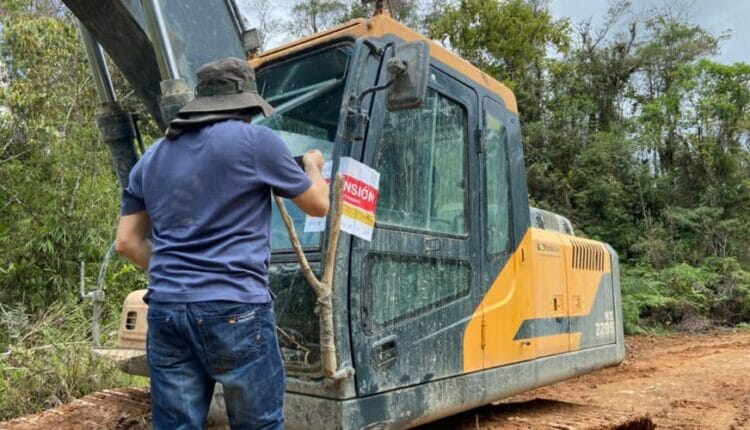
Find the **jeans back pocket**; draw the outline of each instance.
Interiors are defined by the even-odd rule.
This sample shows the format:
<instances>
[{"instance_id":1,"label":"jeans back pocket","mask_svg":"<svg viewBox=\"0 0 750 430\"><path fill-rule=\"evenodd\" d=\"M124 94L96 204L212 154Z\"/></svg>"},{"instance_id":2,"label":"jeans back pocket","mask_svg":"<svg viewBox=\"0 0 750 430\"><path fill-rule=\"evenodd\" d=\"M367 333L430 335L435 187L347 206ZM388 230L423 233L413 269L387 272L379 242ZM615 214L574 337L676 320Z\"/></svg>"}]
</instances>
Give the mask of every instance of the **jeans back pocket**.
<instances>
[{"instance_id":1,"label":"jeans back pocket","mask_svg":"<svg viewBox=\"0 0 750 430\"><path fill-rule=\"evenodd\" d=\"M248 304L241 304L214 311L204 310L198 318L197 323L206 352L209 366L212 371L221 373L232 370L258 357L262 352L263 341L261 327L261 313L265 311L262 305Z\"/></svg>"}]
</instances>

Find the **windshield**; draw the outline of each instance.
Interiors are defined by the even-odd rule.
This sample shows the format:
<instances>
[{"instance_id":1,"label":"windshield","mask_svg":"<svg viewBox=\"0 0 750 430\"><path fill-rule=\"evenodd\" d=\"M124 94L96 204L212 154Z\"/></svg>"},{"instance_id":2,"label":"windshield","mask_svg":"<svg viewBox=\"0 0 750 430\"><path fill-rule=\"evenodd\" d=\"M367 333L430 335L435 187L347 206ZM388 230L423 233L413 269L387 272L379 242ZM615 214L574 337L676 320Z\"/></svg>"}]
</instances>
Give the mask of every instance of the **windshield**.
<instances>
[{"instance_id":1,"label":"windshield","mask_svg":"<svg viewBox=\"0 0 750 430\"><path fill-rule=\"evenodd\" d=\"M320 149L327 161L331 159L338 126L345 79L350 52L349 46L341 46L313 53L307 56L262 69L258 74L257 81L260 94L274 107L275 111L271 117L259 119L254 122L275 129L296 157L312 149ZM319 247L321 233L304 233L305 214L289 201L286 206L295 224L296 229L303 247ZM272 221L271 246L273 250L291 249L291 245L283 222L274 203Z\"/></svg>"}]
</instances>

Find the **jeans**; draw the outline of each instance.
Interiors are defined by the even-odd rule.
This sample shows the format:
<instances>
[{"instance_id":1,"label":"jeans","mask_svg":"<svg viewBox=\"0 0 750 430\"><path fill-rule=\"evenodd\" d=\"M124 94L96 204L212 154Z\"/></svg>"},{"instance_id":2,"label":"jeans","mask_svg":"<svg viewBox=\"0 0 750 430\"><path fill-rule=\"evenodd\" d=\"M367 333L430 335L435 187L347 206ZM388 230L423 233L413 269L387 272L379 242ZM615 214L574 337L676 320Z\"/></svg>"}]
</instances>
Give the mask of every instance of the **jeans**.
<instances>
[{"instance_id":1,"label":"jeans","mask_svg":"<svg viewBox=\"0 0 750 430\"><path fill-rule=\"evenodd\" d=\"M275 317L272 304L247 304L226 302L176 303L154 302L149 302L148 315L147 357L150 370L153 426L154 430L201 429L206 428L206 420L216 381L222 383L229 422L232 429L272 430L284 429L283 400L285 384L285 374L275 329Z\"/></svg>"}]
</instances>

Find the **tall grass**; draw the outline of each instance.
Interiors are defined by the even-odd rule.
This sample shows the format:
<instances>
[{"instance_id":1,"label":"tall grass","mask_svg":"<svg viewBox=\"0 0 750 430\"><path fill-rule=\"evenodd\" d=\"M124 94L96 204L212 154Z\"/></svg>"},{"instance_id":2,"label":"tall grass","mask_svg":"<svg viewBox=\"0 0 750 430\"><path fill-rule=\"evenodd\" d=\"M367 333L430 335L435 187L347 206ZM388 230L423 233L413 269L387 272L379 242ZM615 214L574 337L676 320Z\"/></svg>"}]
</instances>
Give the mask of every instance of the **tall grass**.
<instances>
[{"instance_id":1,"label":"tall grass","mask_svg":"<svg viewBox=\"0 0 750 430\"><path fill-rule=\"evenodd\" d=\"M59 301L40 314L29 314L21 307L10 307L0 304L0 420L38 412L103 389L126 386L146 386L148 380L123 373L91 352L90 333L90 305L83 305L68 301ZM102 330L105 343L113 343L116 336L116 326L113 321L105 325Z\"/></svg>"}]
</instances>

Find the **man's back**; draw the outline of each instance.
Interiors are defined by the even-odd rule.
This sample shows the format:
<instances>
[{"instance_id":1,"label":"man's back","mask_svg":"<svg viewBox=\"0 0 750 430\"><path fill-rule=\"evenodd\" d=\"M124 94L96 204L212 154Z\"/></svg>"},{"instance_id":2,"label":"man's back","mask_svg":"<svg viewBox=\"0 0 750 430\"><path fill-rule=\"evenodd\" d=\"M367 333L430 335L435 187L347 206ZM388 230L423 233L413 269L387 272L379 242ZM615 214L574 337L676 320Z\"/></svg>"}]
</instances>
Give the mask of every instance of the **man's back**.
<instances>
[{"instance_id":1,"label":"man's back","mask_svg":"<svg viewBox=\"0 0 750 430\"><path fill-rule=\"evenodd\" d=\"M153 225L153 251L149 267L150 281L149 299L167 302L193 302L209 300L223 300L250 303L265 303L271 299L266 285L269 250L270 191L272 187L281 196L296 196L310 187L310 180L294 162L287 147L270 129L233 120L211 124L184 134L176 139L164 139L149 150L131 175L131 185L128 190L142 199Z\"/></svg>"}]
</instances>

